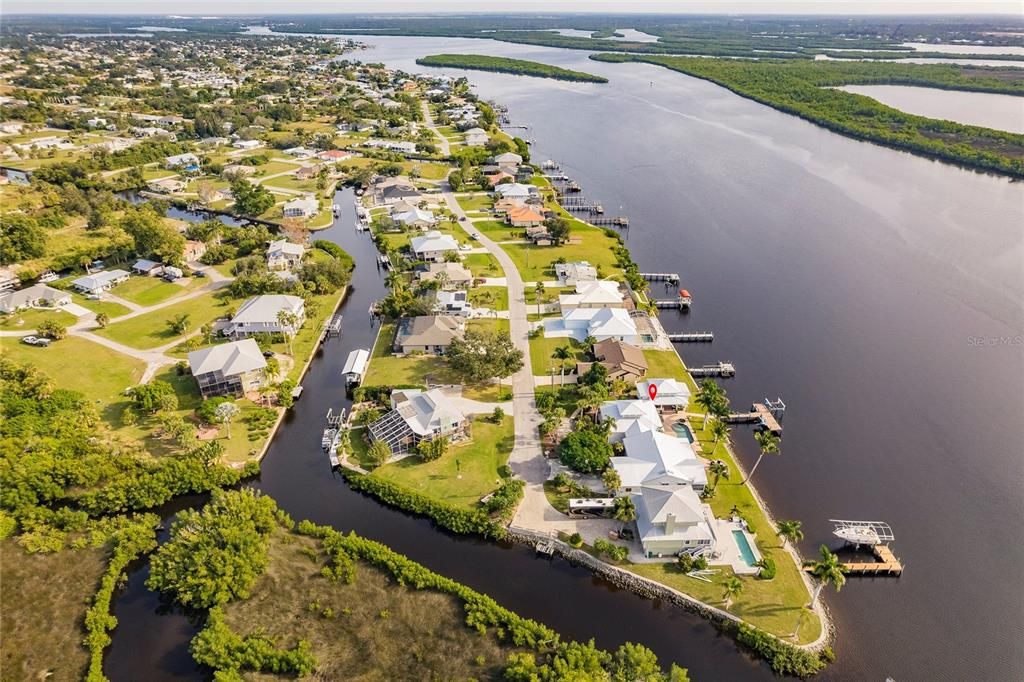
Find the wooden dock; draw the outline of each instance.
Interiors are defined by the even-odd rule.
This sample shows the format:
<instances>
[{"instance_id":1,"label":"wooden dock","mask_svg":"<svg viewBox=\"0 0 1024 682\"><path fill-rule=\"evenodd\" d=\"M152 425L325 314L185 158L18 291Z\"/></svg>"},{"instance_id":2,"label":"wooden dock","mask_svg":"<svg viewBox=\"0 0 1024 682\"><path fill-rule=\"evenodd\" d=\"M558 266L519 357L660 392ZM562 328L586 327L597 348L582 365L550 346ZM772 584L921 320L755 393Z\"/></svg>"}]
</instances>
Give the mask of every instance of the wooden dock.
<instances>
[{"instance_id":1,"label":"wooden dock","mask_svg":"<svg viewBox=\"0 0 1024 682\"><path fill-rule=\"evenodd\" d=\"M871 562L843 562L844 571L850 575L867 575L900 576L903 570L903 565L886 544L879 544L872 547L872 552L879 561ZM810 566L804 569L810 571Z\"/></svg>"},{"instance_id":2,"label":"wooden dock","mask_svg":"<svg viewBox=\"0 0 1024 682\"><path fill-rule=\"evenodd\" d=\"M781 434L782 428L776 417L766 405L758 403L751 405L751 411L744 413L733 413L724 418L724 421L728 423L756 423L765 429L776 435Z\"/></svg>"},{"instance_id":3,"label":"wooden dock","mask_svg":"<svg viewBox=\"0 0 1024 682\"><path fill-rule=\"evenodd\" d=\"M666 334L671 342L712 342L714 339L714 333L709 331L700 331L698 332L674 333Z\"/></svg>"},{"instance_id":4,"label":"wooden dock","mask_svg":"<svg viewBox=\"0 0 1024 682\"><path fill-rule=\"evenodd\" d=\"M662 281L674 285L679 283L680 279L679 274L669 273L639 273L640 277L647 281Z\"/></svg>"},{"instance_id":5,"label":"wooden dock","mask_svg":"<svg viewBox=\"0 0 1024 682\"><path fill-rule=\"evenodd\" d=\"M595 226L608 226L629 228L629 218L625 216L613 216L609 217L603 216L601 217L592 218L588 221Z\"/></svg>"},{"instance_id":6,"label":"wooden dock","mask_svg":"<svg viewBox=\"0 0 1024 682\"><path fill-rule=\"evenodd\" d=\"M730 362L720 362L713 365L706 365L696 368L689 368L689 372L692 377L734 377L736 372L734 365Z\"/></svg>"}]
</instances>

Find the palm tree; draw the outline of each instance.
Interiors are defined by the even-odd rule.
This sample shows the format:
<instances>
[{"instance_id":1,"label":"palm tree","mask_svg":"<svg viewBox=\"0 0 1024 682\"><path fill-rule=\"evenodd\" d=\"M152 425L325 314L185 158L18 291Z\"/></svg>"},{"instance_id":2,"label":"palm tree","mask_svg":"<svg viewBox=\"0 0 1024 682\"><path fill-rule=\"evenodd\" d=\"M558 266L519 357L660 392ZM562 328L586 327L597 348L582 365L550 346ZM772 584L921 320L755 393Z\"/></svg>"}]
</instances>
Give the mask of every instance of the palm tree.
<instances>
[{"instance_id":1,"label":"palm tree","mask_svg":"<svg viewBox=\"0 0 1024 682\"><path fill-rule=\"evenodd\" d=\"M539 281L534 285L535 293L537 304L537 314L541 314L542 297L544 296L545 292L545 287L543 283Z\"/></svg>"},{"instance_id":2,"label":"palm tree","mask_svg":"<svg viewBox=\"0 0 1024 682\"><path fill-rule=\"evenodd\" d=\"M721 401L723 393L721 388L711 379L704 379L700 384L694 400L696 404L704 410L704 417L702 427L702 431L706 426L708 415L713 411L717 403Z\"/></svg>"},{"instance_id":3,"label":"palm tree","mask_svg":"<svg viewBox=\"0 0 1024 682\"><path fill-rule=\"evenodd\" d=\"M749 474L743 482L749 482L765 454L779 454L779 447L780 441L779 437L767 430L761 430L754 435L760 449L760 454Z\"/></svg>"},{"instance_id":4,"label":"palm tree","mask_svg":"<svg viewBox=\"0 0 1024 682\"><path fill-rule=\"evenodd\" d=\"M227 436L229 440L231 438L230 429L230 423L232 419L240 413L240 409L232 402L225 402L217 406L215 413L218 420L227 427Z\"/></svg>"},{"instance_id":5,"label":"palm tree","mask_svg":"<svg viewBox=\"0 0 1024 682\"><path fill-rule=\"evenodd\" d=\"M723 598L725 602L725 611L730 608L733 598L739 595L743 589L743 584L738 577L732 576L723 584Z\"/></svg>"},{"instance_id":6,"label":"palm tree","mask_svg":"<svg viewBox=\"0 0 1024 682\"><path fill-rule=\"evenodd\" d=\"M298 324L298 316L286 310L280 310L277 314L277 321L282 330L289 348L289 355L292 355L292 337L294 334L296 325Z\"/></svg>"},{"instance_id":7,"label":"palm tree","mask_svg":"<svg viewBox=\"0 0 1024 682\"><path fill-rule=\"evenodd\" d=\"M100 328L104 328L109 324L110 318L108 314L104 312L101 312L96 315L96 323Z\"/></svg>"},{"instance_id":8,"label":"palm tree","mask_svg":"<svg viewBox=\"0 0 1024 682\"><path fill-rule=\"evenodd\" d=\"M794 544L803 539L804 535L801 527L802 523L798 520L783 520L778 523L778 530L777 534L784 539Z\"/></svg>"},{"instance_id":9,"label":"palm tree","mask_svg":"<svg viewBox=\"0 0 1024 682\"><path fill-rule=\"evenodd\" d=\"M714 460L709 465L709 471L714 477L714 485L716 488L720 478L729 479L729 469L727 464L721 460Z\"/></svg>"},{"instance_id":10,"label":"palm tree","mask_svg":"<svg viewBox=\"0 0 1024 682\"><path fill-rule=\"evenodd\" d=\"M719 440L724 438L727 443L730 432L730 428L728 424L720 419L717 419L712 423L711 432L714 437L714 445L717 447Z\"/></svg>"},{"instance_id":11,"label":"palm tree","mask_svg":"<svg viewBox=\"0 0 1024 682\"><path fill-rule=\"evenodd\" d=\"M570 359L572 356L570 349L566 346L558 346L554 351L552 355L553 359L559 360L560 370L560 385L564 385L564 377L565 361Z\"/></svg>"},{"instance_id":12,"label":"palm tree","mask_svg":"<svg viewBox=\"0 0 1024 682\"><path fill-rule=\"evenodd\" d=\"M614 520L621 521L620 534L627 524L636 519L636 511L634 503L630 497L624 496L615 499L613 515Z\"/></svg>"},{"instance_id":13,"label":"palm tree","mask_svg":"<svg viewBox=\"0 0 1024 682\"><path fill-rule=\"evenodd\" d=\"M617 471L612 467L608 467L602 475L602 481L607 491L614 494L621 486L621 479Z\"/></svg>"},{"instance_id":14,"label":"palm tree","mask_svg":"<svg viewBox=\"0 0 1024 682\"><path fill-rule=\"evenodd\" d=\"M820 548L821 560L811 563L811 572L820 581L814 592L809 608L813 609L825 585L832 584L838 593L846 581L845 573L847 569L843 565L836 554L832 553L824 544Z\"/></svg>"}]
</instances>

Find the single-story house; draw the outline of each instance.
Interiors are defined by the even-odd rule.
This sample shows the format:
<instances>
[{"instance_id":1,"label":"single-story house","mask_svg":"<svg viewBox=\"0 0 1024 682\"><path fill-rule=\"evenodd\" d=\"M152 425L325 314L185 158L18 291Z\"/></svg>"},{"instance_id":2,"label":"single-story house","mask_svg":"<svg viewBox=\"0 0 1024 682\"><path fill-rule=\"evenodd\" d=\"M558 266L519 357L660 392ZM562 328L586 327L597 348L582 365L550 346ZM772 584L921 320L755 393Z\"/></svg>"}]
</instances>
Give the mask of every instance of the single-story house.
<instances>
[{"instance_id":1,"label":"single-story house","mask_svg":"<svg viewBox=\"0 0 1024 682\"><path fill-rule=\"evenodd\" d=\"M597 270L586 261L578 261L580 262L560 263L554 265L555 274L561 284L568 286L575 286L579 283L593 281L597 279Z\"/></svg>"},{"instance_id":2,"label":"single-story house","mask_svg":"<svg viewBox=\"0 0 1024 682\"><path fill-rule=\"evenodd\" d=\"M476 147L486 145L489 140L487 133L482 129L478 127L474 127L465 131L465 138L464 142L466 146Z\"/></svg>"},{"instance_id":3,"label":"single-story house","mask_svg":"<svg viewBox=\"0 0 1024 682\"><path fill-rule=\"evenodd\" d=\"M634 384L646 377L649 365L642 350L636 346L616 340L607 339L594 344L593 352L598 364L603 365L607 371L609 381L620 380L624 381L628 384ZM578 363L577 372L581 375L587 372L594 363Z\"/></svg>"},{"instance_id":4,"label":"single-story house","mask_svg":"<svg viewBox=\"0 0 1024 682\"><path fill-rule=\"evenodd\" d=\"M305 181L310 180L317 177L319 175L320 171L323 166L318 164L314 165L300 167L295 173L296 180Z\"/></svg>"},{"instance_id":5,"label":"single-story house","mask_svg":"<svg viewBox=\"0 0 1024 682\"><path fill-rule=\"evenodd\" d=\"M529 206L522 206L518 207L510 208L506 211L506 222L515 227L533 227L542 225L545 219L543 214L539 211L534 209Z\"/></svg>"},{"instance_id":6,"label":"single-story house","mask_svg":"<svg viewBox=\"0 0 1024 682\"><path fill-rule=\"evenodd\" d=\"M243 164L232 164L225 166L222 170L222 176L248 177L256 173L256 169L255 167Z\"/></svg>"},{"instance_id":7,"label":"single-story house","mask_svg":"<svg viewBox=\"0 0 1024 682\"><path fill-rule=\"evenodd\" d=\"M526 227L525 232L526 239L538 246L547 246L553 243L552 237L549 233L547 227L543 224Z\"/></svg>"},{"instance_id":8,"label":"single-story house","mask_svg":"<svg viewBox=\"0 0 1024 682\"><path fill-rule=\"evenodd\" d=\"M514 172L523 161L522 156L511 152L507 152L502 154L496 155L493 159L494 163L507 172Z\"/></svg>"},{"instance_id":9,"label":"single-story house","mask_svg":"<svg viewBox=\"0 0 1024 682\"><path fill-rule=\"evenodd\" d=\"M313 198L299 198L288 201L284 204L283 211L283 217L309 218L316 215L319 210L319 203L317 199Z\"/></svg>"},{"instance_id":10,"label":"single-story house","mask_svg":"<svg viewBox=\"0 0 1024 682\"><path fill-rule=\"evenodd\" d=\"M26 308L36 308L41 307L54 308L69 305L72 301L72 296L68 293L40 283L24 289L0 293L0 312L9 313Z\"/></svg>"},{"instance_id":11,"label":"single-story house","mask_svg":"<svg viewBox=\"0 0 1024 682\"><path fill-rule=\"evenodd\" d=\"M446 394L436 389L424 392L417 389L396 389L391 396L392 409L369 426L370 439L387 443L393 454L403 454L414 450L421 441L429 441L439 437L444 437L457 441L467 437L470 423L469 419Z\"/></svg>"},{"instance_id":12,"label":"single-story house","mask_svg":"<svg viewBox=\"0 0 1024 682\"><path fill-rule=\"evenodd\" d=\"M689 402L691 391L686 383L672 378L652 378L635 384L639 399L650 401L649 386L654 385L657 390L656 397L653 402L658 408L674 408L685 409Z\"/></svg>"},{"instance_id":13,"label":"single-story house","mask_svg":"<svg viewBox=\"0 0 1024 682\"><path fill-rule=\"evenodd\" d=\"M225 332L227 336L234 338L242 338L261 333L284 333L292 336L301 327L305 320L304 300L298 296L272 294L256 296L248 299L238 308ZM296 320L293 324L282 324L278 317L282 312L295 316Z\"/></svg>"},{"instance_id":14,"label":"single-story house","mask_svg":"<svg viewBox=\"0 0 1024 682\"><path fill-rule=\"evenodd\" d=\"M139 259L132 267L133 272L140 275L151 276L159 276L163 271L165 266L161 263L147 259Z\"/></svg>"},{"instance_id":15,"label":"single-story house","mask_svg":"<svg viewBox=\"0 0 1024 682\"><path fill-rule=\"evenodd\" d=\"M494 187L494 194L502 198L515 199L525 199L538 195L538 188L532 185L528 185L520 183L511 182L507 183L499 184Z\"/></svg>"},{"instance_id":16,"label":"single-story house","mask_svg":"<svg viewBox=\"0 0 1024 682\"><path fill-rule=\"evenodd\" d=\"M345 160L353 156L350 152L335 149L323 151L317 154L317 157L328 162L337 162Z\"/></svg>"},{"instance_id":17,"label":"single-story house","mask_svg":"<svg viewBox=\"0 0 1024 682\"><path fill-rule=\"evenodd\" d=\"M284 149L282 153L299 158L308 158L315 155L317 151L298 146L300 147L295 147Z\"/></svg>"},{"instance_id":18,"label":"single-story house","mask_svg":"<svg viewBox=\"0 0 1024 682\"><path fill-rule=\"evenodd\" d=\"M192 374L196 380L203 398L222 396L242 397L247 391L255 390L263 383L266 361L256 341L248 338L190 352L187 357Z\"/></svg>"},{"instance_id":19,"label":"single-story house","mask_svg":"<svg viewBox=\"0 0 1024 682\"><path fill-rule=\"evenodd\" d=\"M627 311L621 308L577 308L562 313L561 318L550 318L542 320L545 337L554 337L571 338L582 341L591 335L597 341L612 339L637 345L641 340L635 323Z\"/></svg>"},{"instance_id":20,"label":"single-story house","mask_svg":"<svg viewBox=\"0 0 1024 682\"><path fill-rule=\"evenodd\" d=\"M183 252L183 257L186 262L198 261L207 251L207 246L204 242L196 240L187 240Z\"/></svg>"},{"instance_id":21,"label":"single-story house","mask_svg":"<svg viewBox=\"0 0 1024 682\"><path fill-rule=\"evenodd\" d=\"M110 289L117 284L127 280L130 276L128 272L120 269L105 271L95 273L76 279L72 283L73 287L83 293L88 294L96 294Z\"/></svg>"},{"instance_id":22,"label":"single-story house","mask_svg":"<svg viewBox=\"0 0 1024 682\"><path fill-rule=\"evenodd\" d=\"M151 192L166 194L171 194L183 191L187 185L182 181L172 177L153 179L147 183L147 187Z\"/></svg>"},{"instance_id":23,"label":"single-story house","mask_svg":"<svg viewBox=\"0 0 1024 682\"><path fill-rule=\"evenodd\" d=\"M649 402L637 400L617 400L605 402L600 409L601 420L611 419L614 423L608 440L613 443L620 442L627 436L638 435L650 431L663 431L662 422L656 408Z\"/></svg>"},{"instance_id":24,"label":"single-story house","mask_svg":"<svg viewBox=\"0 0 1024 682\"><path fill-rule=\"evenodd\" d=\"M442 354L448 347L454 339L463 337L464 331L464 321L456 317L446 315L422 316L400 318L393 344L393 352L406 354L413 352L420 352L436 354Z\"/></svg>"},{"instance_id":25,"label":"single-story house","mask_svg":"<svg viewBox=\"0 0 1024 682\"><path fill-rule=\"evenodd\" d=\"M622 441L626 455L611 458L611 464L620 477L622 494L634 494L642 484L669 487L689 486L700 493L707 484L707 475L703 463L695 453L689 441L657 430L651 430L625 436Z\"/></svg>"},{"instance_id":26,"label":"single-story house","mask_svg":"<svg viewBox=\"0 0 1024 682\"><path fill-rule=\"evenodd\" d=\"M453 252L457 253L459 249L458 243L452 236L433 230L421 236L413 237L410 241L411 250L416 258L426 261L439 262L445 260L446 254Z\"/></svg>"},{"instance_id":27,"label":"single-story house","mask_svg":"<svg viewBox=\"0 0 1024 682\"><path fill-rule=\"evenodd\" d=\"M267 251L267 261L268 269L273 270L289 270L297 266L301 265L305 250L304 245L292 243L284 239L271 242L268 246Z\"/></svg>"},{"instance_id":28,"label":"single-story house","mask_svg":"<svg viewBox=\"0 0 1024 682\"><path fill-rule=\"evenodd\" d=\"M417 203L420 199L420 193L408 178L403 176L398 176L382 180L374 185L373 193L376 204L393 204L403 200L412 203Z\"/></svg>"},{"instance_id":29,"label":"single-story house","mask_svg":"<svg viewBox=\"0 0 1024 682\"><path fill-rule=\"evenodd\" d=\"M425 230L437 223L433 213L419 208L415 206L409 206L402 210L393 210L391 214L392 219L397 223L409 227L414 227L418 229ZM395 207L403 206L403 204L394 204Z\"/></svg>"},{"instance_id":30,"label":"single-story house","mask_svg":"<svg viewBox=\"0 0 1024 682\"><path fill-rule=\"evenodd\" d=\"M609 280L597 280L576 283L574 294L559 294L559 301L560 308L562 312L580 308L623 308L625 304L623 295L617 282Z\"/></svg>"},{"instance_id":31,"label":"single-story house","mask_svg":"<svg viewBox=\"0 0 1024 682\"><path fill-rule=\"evenodd\" d=\"M474 279L470 270L460 263L439 262L441 263L430 263L417 271L417 278L424 282L436 280L441 283L440 288L444 290L463 289L469 287Z\"/></svg>"},{"instance_id":32,"label":"single-story house","mask_svg":"<svg viewBox=\"0 0 1024 682\"><path fill-rule=\"evenodd\" d=\"M485 178L489 186L493 188L507 181L510 183L514 182L515 176L503 171L500 171L485 175Z\"/></svg>"},{"instance_id":33,"label":"single-story house","mask_svg":"<svg viewBox=\"0 0 1024 682\"><path fill-rule=\"evenodd\" d=\"M716 539L714 532L714 518L709 506L701 501L697 493L689 486L668 488L644 484L632 498L636 511L636 521L640 543L646 556L650 558L705 551L714 546Z\"/></svg>"},{"instance_id":34,"label":"single-story house","mask_svg":"<svg viewBox=\"0 0 1024 682\"><path fill-rule=\"evenodd\" d=\"M448 291L438 289L435 295L435 303L434 310L439 314L466 317L471 313L472 307L468 299L467 292L462 290Z\"/></svg>"},{"instance_id":35,"label":"single-story house","mask_svg":"<svg viewBox=\"0 0 1024 682\"><path fill-rule=\"evenodd\" d=\"M232 142L232 147L239 149L250 150L261 148L263 146L263 142L259 140L244 140L240 139Z\"/></svg>"},{"instance_id":36,"label":"single-story house","mask_svg":"<svg viewBox=\"0 0 1024 682\"><path fill-rule=\"evenodd\" d=\"M189 153L185 153L177 155L165 157L165 168L170 169L185 168L183 167L197 166L200 164L200 160L195 154Z\"/></svg>"}]
</instances>

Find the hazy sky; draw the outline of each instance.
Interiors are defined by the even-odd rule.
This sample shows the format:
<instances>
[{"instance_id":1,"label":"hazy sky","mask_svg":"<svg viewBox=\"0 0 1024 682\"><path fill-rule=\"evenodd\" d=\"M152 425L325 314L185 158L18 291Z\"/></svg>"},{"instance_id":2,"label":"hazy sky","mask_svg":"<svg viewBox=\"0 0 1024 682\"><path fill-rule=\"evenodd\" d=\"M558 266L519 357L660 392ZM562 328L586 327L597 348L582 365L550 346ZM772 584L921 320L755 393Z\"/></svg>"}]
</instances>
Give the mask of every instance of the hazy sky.
<instances>
[{"instance_id":1,"label":"hazy sky","mask_svg":"<svg viewBox=\"0 0 1024 682\"><path fill-rule=\"evenodd\" d=\"M993 13L1022 15L1022 1L992 0L782 0L721 0L717 2L688 2L677 0L621 0L614 2L603 0L518 0L506 3L490 3L479 0L358 0L274 0L258 2L246 0L0 0L1 11L7 13L189 14L334 13L433 12L464 12L499 11L499 7L520 12L617 12L788 13L827 14L942 13L972 14Z\"/></svg>"}]
</instances>

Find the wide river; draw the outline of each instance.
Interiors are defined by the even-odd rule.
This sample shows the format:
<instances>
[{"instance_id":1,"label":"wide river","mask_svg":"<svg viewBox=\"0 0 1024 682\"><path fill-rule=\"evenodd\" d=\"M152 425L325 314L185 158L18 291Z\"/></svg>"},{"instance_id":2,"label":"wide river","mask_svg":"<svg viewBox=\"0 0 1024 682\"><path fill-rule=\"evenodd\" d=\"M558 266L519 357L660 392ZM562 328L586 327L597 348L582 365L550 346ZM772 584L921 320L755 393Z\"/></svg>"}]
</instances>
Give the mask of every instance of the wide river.
<instances>
[{"instance_id":1,"label":"wide river","mask_svg":"<svg viewBox=\"0 0 1024 682\"><path fill-rule=\"evenodd\" d=\"M415 57L442 52L478 52L537 60L606 75L609 84L578 84L478 72L440 71L469 77L481 95L508 106L514 123L528 125L535 160L554 159L611 213L631 217L628 244L643 271L678 272L696 301L690 315L664 314L668 330L713 329L714 344L682 349L689 364L732 360L739 375L725 384L735 406L781 395L788 405L782 454L759 467L755 483L778 518L803 520L806 537L800 548L809 557L824 543L834 546L829 518L884 520L895 530L894 549L907 566L902 578L851 578L840 593L825 593L839 631L836 661L823 680L1024 680L1024 541L1024 187L1016 183L845 138L707 84L651 65L590 63L583 52L471 40L372 37L373 48L354 57L416 72ZM773 679L765 664L752 661L697 617L614 590L562 561L536 560L530 551L452 537L351 491L330 472L318 442L326 409L345 405L338 373L348 351L373 342L365 310L383 290L368 238L353 231L350 194L338 195L347 211L325 235L351 251L359 263L341 338L328 342L305 380L306 392L271 446L258 487L275 497L290 514L362 533L497 598L502 604L574 638L594 638L605 648L633 639L690 669L695 680ZM132 574L126 592L114 605L120 623L106 664L113 680L196 679L186 648L195 626L143 588L145 567ZM736 430L737 450L749 464L757 454L749 431Z\"/></svg>"}]
</instances>

